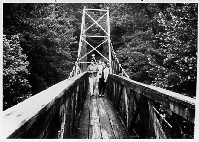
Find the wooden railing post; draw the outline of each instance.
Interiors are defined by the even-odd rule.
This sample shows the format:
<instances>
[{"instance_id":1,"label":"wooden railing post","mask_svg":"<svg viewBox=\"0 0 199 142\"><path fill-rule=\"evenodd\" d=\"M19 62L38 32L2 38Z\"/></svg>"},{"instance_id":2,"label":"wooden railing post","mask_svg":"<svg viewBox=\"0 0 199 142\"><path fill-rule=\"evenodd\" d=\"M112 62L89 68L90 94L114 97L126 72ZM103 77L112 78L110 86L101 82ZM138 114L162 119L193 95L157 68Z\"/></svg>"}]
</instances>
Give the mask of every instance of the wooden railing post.
<instances>
[{"instance_id":1,"label":"wooden railing post","mask_svg":"<svg viewBox=\"0 0 199 142\"><path fill-rule=\"evenodd\" d=\"M66 98L65 96L64 99L66 101L64 103L65 108L64 109L66 111L64 112L64 117L65 119L64 119L64 124L63 124L64 125L64 131L62 132L63 133L63 137L61 137L61 140L62 138L66 138L68 133L69 133L67 132L69 129L67 127L68 126L68 123L67 122L68 122L68 119L67 118L68 118L68 114L69 114L68 107L69 106L69 99ZM67 93L68 91L64 93ZM65 95L66 96L66 95Z\"/></svg>"},{"instance_id":2,"label":"wooden railing post","mask_svg":"<svg viewBox=\"0 0 199 142\"><path fill-rule=\"evenodd\" d=\"M125 86L124 88L124 93L125 107L126 121L126 125L128 128L129 118L129 102L128 98L127 94L128 96L127 92L127 88Z\"/></svg>"}]
</instances>

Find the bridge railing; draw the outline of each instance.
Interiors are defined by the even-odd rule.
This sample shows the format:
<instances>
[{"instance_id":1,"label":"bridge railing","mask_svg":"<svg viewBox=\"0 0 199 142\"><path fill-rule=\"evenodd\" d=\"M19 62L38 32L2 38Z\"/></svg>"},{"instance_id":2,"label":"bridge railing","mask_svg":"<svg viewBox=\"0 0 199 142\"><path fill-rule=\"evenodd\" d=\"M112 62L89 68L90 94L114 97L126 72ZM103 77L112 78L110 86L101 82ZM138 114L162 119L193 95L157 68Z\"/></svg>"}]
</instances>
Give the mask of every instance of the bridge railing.
<instances>
[{"instance_id":1,"label":"bridge railing","mask_svg":"<svg viewBox=\"0 0 199 142\"><path fill-rule=\"evenodd\" d=\"M76 130L81 109L84 103L84 100L86 96L88 83L88 78L86 72L69 79L63 81L37 94L22 102L17 105L10 108L3 112L3 137L6 138L65 138L73 138Z\"/></svg>"},{"instance_id":2,"label":"bridge railing","mask_svg":"<svg viewBox=\"0 0 199 142\"><path fill-rule=\"evenodd\" d=\"M141 138L193 138L194 132L195 110L195 99L176 93L157 87L152 86L140 83L124 77L112 74L108 77L108 86L107 93L115 108L118 113L124 124L127 128L130 134L136 133Z\"/></svg>"},{"instance_id":3,"label":"bridge railing","mask_svg":"<svg viewBox=\"0 0 199 142\"><path fill-rule=\"evenodd\" d=\"M112 53L111 51L112 55L111 54L112 58L111 63L112 61L111 65L112 63L112 73L115 74L129 78L128 74L126 73L122 66L119 62L119 59L118 59L111 43L111 49Z\"/></svg>"}]
</instances>

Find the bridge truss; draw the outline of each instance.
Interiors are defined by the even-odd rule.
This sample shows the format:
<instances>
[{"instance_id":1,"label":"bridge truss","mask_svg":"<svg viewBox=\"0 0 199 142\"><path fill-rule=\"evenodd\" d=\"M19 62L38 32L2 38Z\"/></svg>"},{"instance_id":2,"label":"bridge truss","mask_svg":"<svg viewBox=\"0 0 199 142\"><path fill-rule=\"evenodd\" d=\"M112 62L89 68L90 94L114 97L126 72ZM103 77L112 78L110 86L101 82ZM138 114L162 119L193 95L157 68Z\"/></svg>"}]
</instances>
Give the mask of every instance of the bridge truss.
<instances>
[{"instance_id":1,"label":"bridge truss","mask_svg":"<svg viewBox=\"0 0 199 142\"><path fill-rule=\"evenodd\" d=\"M110 64L110 73L119 74L121 75L129 78L129 77L119 62L118 58L116 57L116 53L114 52L113 47L111 43L110 26L109 9L106 10L102 9L87 9L84 7L83 11L81 29L79 45L77 61L76 61L72 71L70 75L70 77L74 76L86 71L87 67L90 62L91 58L91 54L94 54L98 60L101 59L101 60Z\"/></svg>"}]
</instances>

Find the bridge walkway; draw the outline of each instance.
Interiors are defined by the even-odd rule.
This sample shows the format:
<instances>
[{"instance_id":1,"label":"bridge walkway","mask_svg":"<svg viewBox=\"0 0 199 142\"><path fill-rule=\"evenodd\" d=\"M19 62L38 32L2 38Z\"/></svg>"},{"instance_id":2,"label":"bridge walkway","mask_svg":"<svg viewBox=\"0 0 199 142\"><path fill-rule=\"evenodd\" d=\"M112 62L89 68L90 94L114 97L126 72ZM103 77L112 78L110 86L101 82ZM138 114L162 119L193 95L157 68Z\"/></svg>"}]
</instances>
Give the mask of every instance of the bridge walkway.
<instances>
[{"instance_id":1,"label":"bridge walkway","mask_svg":"<svg viewBox=\"0 0 199 142\"><path fill-rule=\"evenodd\" d=\"M94 96L91 97L89 93L88 93L85 101L84 106L82 109L81 115L77 130L76 138L81 139L126 139L130 138L122 122L115 111L112 105L107 97L106 93L105 96L101 97L98 96L98 88L96 88L94 92Z\"/></svg>"}]
</instances>

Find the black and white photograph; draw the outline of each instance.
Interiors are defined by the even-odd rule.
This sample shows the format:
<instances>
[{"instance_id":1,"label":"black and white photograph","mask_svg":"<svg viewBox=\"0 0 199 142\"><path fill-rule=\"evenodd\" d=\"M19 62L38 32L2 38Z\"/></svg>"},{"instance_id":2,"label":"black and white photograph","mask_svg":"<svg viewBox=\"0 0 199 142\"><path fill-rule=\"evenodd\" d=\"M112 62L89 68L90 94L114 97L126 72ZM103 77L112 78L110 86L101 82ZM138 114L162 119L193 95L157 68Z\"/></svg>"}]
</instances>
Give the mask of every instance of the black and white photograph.
<instances>
[{"instance_id":1,"label":"black and white photograph","mask_svg":"<svg viewBox=\"0 0 199 142\"><path fill-rule=\"evenodd\" d=\"M168 3L164 2L160 3L147 2L143 0L133 3L124 1L90 2L60 2L56 0L47 2L21 2L2 2L2 80L2 140L11 139L132 139L199 139L197 133L199 128L198 121L197 97L198 33L198 1Z\"/></svg>"}]
</instances>

